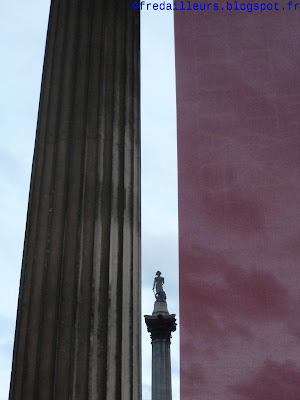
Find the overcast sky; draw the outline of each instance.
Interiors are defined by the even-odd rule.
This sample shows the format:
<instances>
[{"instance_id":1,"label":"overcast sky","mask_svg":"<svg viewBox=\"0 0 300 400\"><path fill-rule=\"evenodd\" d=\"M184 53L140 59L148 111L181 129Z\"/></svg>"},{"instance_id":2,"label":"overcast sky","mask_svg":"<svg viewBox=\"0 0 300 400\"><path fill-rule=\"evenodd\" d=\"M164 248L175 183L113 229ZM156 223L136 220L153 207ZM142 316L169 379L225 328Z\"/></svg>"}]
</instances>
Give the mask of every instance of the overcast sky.
<instances>
[{"instance_id":1,"label":"overcast sky","mask_svg":"<svg viewBox=\"0 0 300 400\"><path fill-rule=\"evenodd\" d=\"M142 260L143 286L142 297L143 315L152 312L154 297L151 289L155 272L160 269L165 277L165 283L169 312L176 313L178 319L178 233L177 210L177 166L175 88L174 34L173 25L173 11L142 11L141 16L141 67L142 97L141 101L142 111ZM143 400L150 400L151 369L151 351L149 337L143 322ZM172 356L173 388L173 400L179 400L179 332L174 332L171 346Z\"/></svg>"},{"instance_id":2,"label":"overcast sky","mask_svg":"<svg viewBox=\"0 0 300 400\"><path fill-rule=\"evenodd\" d=\"M8 395L15 321L27 207L29 185L37 116L44 49L50 0L11 0L7 2L3 0L0 4L0 176L0 373L0 400L6 400ZM167 293L169 311L178 314L177 192L175 84L173 16L171 11L143 11L141 32L142 74L142 261L143 287L142 315L152 313L154 298L151 290L154 276L157 269L161 270L166 280L165 289ZM143 331L143 400L151 400L151 346L149 336L142 321ZM172 342L173 400L179 400L179 332L175 332Z\"/></svg>"}]
</instances>

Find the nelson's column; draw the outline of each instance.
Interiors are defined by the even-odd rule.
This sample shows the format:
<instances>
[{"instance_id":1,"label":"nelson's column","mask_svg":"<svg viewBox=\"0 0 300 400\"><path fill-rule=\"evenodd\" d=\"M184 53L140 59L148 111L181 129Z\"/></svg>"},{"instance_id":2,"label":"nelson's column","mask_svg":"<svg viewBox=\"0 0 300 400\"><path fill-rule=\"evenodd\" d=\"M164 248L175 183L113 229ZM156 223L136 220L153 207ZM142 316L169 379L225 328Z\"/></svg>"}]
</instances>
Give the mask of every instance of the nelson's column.
<instances>
[{"instance_id":1,"label":"nelson's column","mask_svg":"<svg viewBox=\"0 0 300 400\"><path fill-rule=\"evenodd\" d=\"M175 314L169 314L166 299L166 294L163 288L164 283L164 279L161 275L161 271L157 271L153 286L155 297L154 309L152 315L144 315L147 328L151 335L152 343L152 400L172 400L171 368L170 345L171 334L176 331L176 318Z\"/></svg>"},{"instance_id":2,"label":"nelson's column","mask_svg":"<svg viewBox=\"0 0 300 400\"><path fill-rule=\"evenodd\" d=\"M133 10L129 1L79 0L52 0L51 5L43 74L30 192L17 318L10 392L9 400L120 400L140 400L140 110L139 13Z\"/></svg>"}]
</instances>

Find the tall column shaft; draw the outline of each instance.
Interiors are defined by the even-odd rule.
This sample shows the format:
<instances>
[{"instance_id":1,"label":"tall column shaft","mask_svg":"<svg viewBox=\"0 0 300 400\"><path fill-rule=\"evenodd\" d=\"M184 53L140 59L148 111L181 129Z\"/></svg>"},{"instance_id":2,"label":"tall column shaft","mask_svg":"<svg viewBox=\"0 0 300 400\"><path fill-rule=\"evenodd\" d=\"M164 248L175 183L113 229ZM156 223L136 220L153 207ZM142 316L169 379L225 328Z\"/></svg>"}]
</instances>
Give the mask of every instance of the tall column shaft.
<instances>
[{"instance_id":1,"label":"tall column shaft","mask_svg":"<svg viewBox=\"0 0 300 400\"><path fill-rule=\"evenodd\" d=\"M170 345L170 339L157 339L152 341L152 400L172 400L171 372Z\"/></svg>"},{"instance_id":2,"label":"tall column shaft","mask_svg":"<svg viewBox=\"0 0 300 400\"><path fill-rule=\"evenodd\" d=\"M176 321L175 314L168 314L166 301L157 300L155 303L152 315L145 315L145 321L148 330L151 334L152 344L152 400L172 400L171 369L170 346L171 333L176 330Z\"/></svg>"},{"instance_id":3,"label":"tall column shaft","mask_svg":"<svg viewBox=\"0 0 300 400\"><path fill-rule=\"evenodd\" d=\"M131 8L130 3L114 0L52 0L45 57L29 202L20 289L10 392L10 400L36 400L85 400L107 399L140 400L140 122L139 13Z\"/></svg>"}]
</instances>

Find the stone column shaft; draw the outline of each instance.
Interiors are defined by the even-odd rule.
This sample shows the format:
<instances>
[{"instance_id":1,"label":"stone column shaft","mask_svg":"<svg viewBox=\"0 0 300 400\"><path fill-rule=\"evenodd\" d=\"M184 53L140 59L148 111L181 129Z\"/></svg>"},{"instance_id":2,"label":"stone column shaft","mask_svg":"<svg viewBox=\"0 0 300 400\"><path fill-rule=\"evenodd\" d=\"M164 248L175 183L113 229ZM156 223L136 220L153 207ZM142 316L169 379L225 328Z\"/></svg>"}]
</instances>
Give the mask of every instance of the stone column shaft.
<instances>
[{"instance_id":1,"label":"stone column shaft","mask_svg":"<svg viewBox=\"0 0 300 400\"><path fill-rule=\"evenodd\" d=\"M139 12L132 10L129 2L96 0L52 0L47 39L26 229L9 400L72 400L89 400L104 399L140 400L140 115Z\"/></svg>"},{"instance_id":2,"label":"stone column shaft","mask_svg":"<svg viewBox=\"0 0 300 400\"><path fill-rule=\"evenodd\" d=\"M170 339L157 339L152 341L152 400L172 400L171 370L170 347Z\"/></svg>"},{"instance_id":3,"label":"stone column shaft","mask_svg":"<svg viewBox=\"0 0 300 400\"><path fill-rule=\"evenodd\" d=\"M170 314L167 310L167 305L165 301L156 301L152 315L145 315L145 321L148 330L151 334L152 344L152 400L172 400L171 369L170 346L171 333L176 330L176 321L175 314Z\"/></svg>"}]
</instances>

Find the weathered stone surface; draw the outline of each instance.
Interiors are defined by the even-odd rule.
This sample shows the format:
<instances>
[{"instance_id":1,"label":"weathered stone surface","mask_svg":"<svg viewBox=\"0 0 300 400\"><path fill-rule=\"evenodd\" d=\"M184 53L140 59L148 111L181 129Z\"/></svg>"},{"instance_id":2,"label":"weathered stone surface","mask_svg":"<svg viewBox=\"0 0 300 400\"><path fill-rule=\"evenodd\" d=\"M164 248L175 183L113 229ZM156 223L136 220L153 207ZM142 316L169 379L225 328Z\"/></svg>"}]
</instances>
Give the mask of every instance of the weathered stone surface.
<instances>
[{"instance_id":1,"label":"weathered stone surface","mask_svg":"<svg viewBox=\"0 0 300 400\"><path fill-rule=\"evenodd\" d=\"M29 203L20 290L10 393L10 400L53 400L140 399L140 146L139 13L132 10L128 2L82 0L52 0L45 58Z\"/></svg>"}]
</instances>

